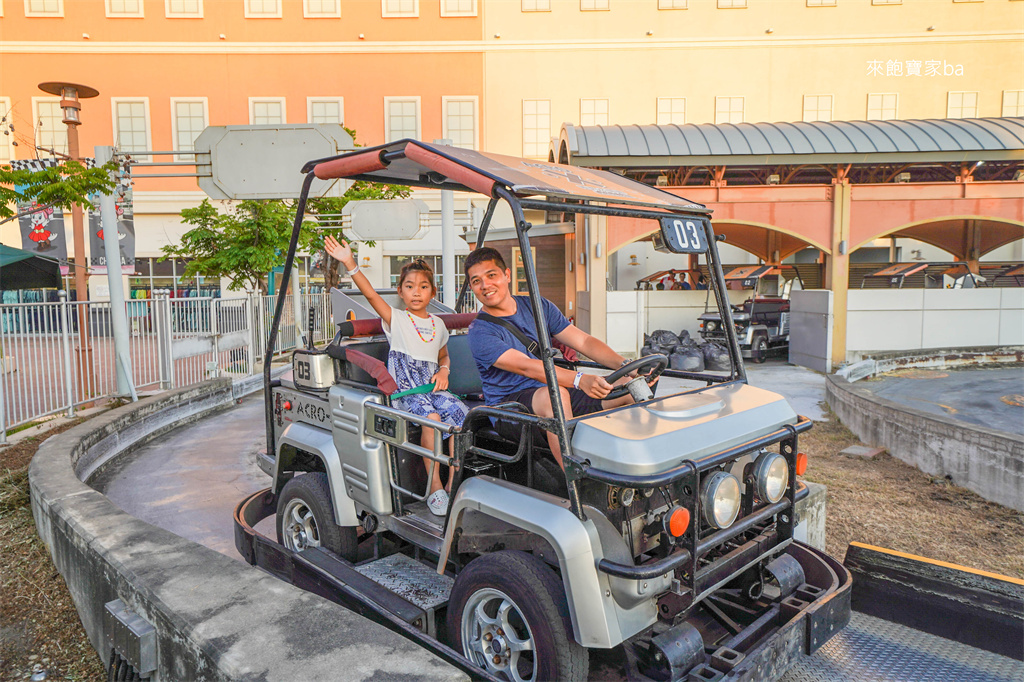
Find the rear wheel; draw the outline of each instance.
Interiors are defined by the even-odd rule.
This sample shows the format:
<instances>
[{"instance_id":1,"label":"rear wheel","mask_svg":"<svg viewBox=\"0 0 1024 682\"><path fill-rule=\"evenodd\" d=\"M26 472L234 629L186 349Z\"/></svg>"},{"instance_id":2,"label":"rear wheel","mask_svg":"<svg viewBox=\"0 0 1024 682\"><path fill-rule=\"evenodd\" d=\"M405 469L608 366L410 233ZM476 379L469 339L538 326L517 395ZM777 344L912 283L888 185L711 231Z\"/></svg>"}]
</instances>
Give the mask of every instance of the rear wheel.
<instances>
[{"instance_id":1,"label":"rear wheel","mask_svg":"<svg viewBox=\"0 0 1024 682\"><path fill-rule=\"evenodd\" d=\"M298 551L313 547L323 547L350 561L355 561L357 546L357 529L353 527L340 527L334 521L334 511L326 474L322 472L312 472L293 477L283 488L279 499L276 523L279 542L288 549Z\"/></svg>"},{"instance_id":2,"label":"rear wheel","mask_svg":"<svg viewBox=\"0 0 1024 682\"><path fill-rule=\"evenodd\" d=\"M751 350L751 357L755 363L763 363L767 360L768 354L768 344L766 336L762 335L759 335L753 339Z\"/></svg>"},{"instance_id":3,"label":"rear wheel","mask_svg":"<svg viewBox=\"0 0 1024 682\"><path fill-rule=\"evenodd\" d=\"M481 556L471 562L457 577L448 608L448 631L453 639L453 645L476 665L494 675L512 682L536 682L551 680L582 682L587 679L589 667L588 651L573 639L571 622L563 584L555 572L539 559L525 552L504 551Z\"/></svg>"}]
</instances>

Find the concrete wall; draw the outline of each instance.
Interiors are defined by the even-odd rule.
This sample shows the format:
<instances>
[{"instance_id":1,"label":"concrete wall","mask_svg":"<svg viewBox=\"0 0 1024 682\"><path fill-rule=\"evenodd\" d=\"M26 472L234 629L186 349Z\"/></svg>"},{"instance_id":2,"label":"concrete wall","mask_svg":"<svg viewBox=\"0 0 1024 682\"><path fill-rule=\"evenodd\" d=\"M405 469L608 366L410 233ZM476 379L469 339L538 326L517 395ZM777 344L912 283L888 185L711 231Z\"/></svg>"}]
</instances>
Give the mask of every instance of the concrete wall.
<instances>
[{"instance_id":1,"label":"concrete wall","mask_svg":"<svg viewBox=\"0 0 1024 682\"><path fill-rule=\"evenodd\" d=\"M173 680L302 680L425 679L464 680L465 675L416 644L333 603L282 582L254 568L126 514L82 481L92 472L162 433L232 404L234 397L230 380L220 379L161 394L104 414L45 441L30 465L31 502L38 531L68 586L88 636L105 662L110 656L103 629L103 604L118 598L155 627L158 641L158 666L153 682Z\"/></svg>"},{"instance_id":2,"label":"concrete wall","mask_svg":"<svg viewBox=\"0 0 1024 682\"><path fill-rule=\"evenodd\" d=\"M792 293L791 304L789 362L796 365L804 366L819 372L827 373L831 371L832 357L831 359L833 324L833 293L829 290L797 290Z\"/></svg>"},{"instance_id":3,"label":"concrete wall","mask_svg":"<svg viewBox=\"0 0 1024 682\"><path fill-rule=\"evenodd\" d=\"M887 449L892 455L932 475L949 477L957 485L970 489L987 499L1024 512L1024 437L1013 435L913 409L878 397L833 374L826 377L826 400L841 421L864 442Z\"/></svg>"},{"instance_id":4,"label":"concrete wall","mask_svg":"<svg viewBox=\"0 0 1024 682\"><path fill-rule=\"evenodd\" d=\"M708 290L672 291L655 290L651 291L607 291L607 343L619 353L636 356L643 344L643 334L660 329L666 329L678 334L682 329L686 329L692 337L699 339L699 317L705 310L705 301L709 304L711 311L717 312L714 294L708 300ZM750 296L750 290L733 290L728 292L731 303L740 304Z\"/></svg>"},{"instance_id":5,"label":"concrete wall","mask_svg":"<svg viewBox=\"0 0 1024 682\"><path fill-rule=\"evenodd\" d=\"M912 351L941 348L946 349L1024 345L1024 288L978 288L974 289L909 289L851 290L848 295L847 348L846 361L854 362L874 353L896 351Z\"/></svg>"}]
</instances>

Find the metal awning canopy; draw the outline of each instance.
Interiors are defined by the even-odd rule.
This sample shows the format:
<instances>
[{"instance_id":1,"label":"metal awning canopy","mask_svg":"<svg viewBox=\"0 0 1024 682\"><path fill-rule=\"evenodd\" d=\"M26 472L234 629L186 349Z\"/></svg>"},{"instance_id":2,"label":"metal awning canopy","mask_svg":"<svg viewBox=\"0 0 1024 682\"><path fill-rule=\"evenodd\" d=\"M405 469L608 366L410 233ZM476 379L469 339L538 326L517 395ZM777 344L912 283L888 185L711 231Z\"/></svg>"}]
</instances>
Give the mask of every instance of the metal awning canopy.
<instances>
[{"instance_id":1,"label":"metal awning canopy","mask_svg":"<svg viewBox=\"0 0 1024 682\"><path fill-rule=\"evenodd\" d=\"M794 269L790 266L778 265L753 265L749 266L742 266L734 269L724 276L726 280L734 280L757 279L770 274L779 274L783 271L789 269Z\"/></svg>"},{"instance_id":2,"label":"metal awning canopy","mask_svg":"<svg viewBox=\"0 0 1024 682\"><path fill-rule=\"evenodd\" d=\"M610 167L628 169L715 165L747 165L838 164L995 161L1024 159L1024 117L867 121L833 121L719 124L576 126L564 124L552 157L573 166Z\"/></svg>"},{"instance_id":3,"label":"metal awning canopy","mask_svg":"<svg viewBox=\"0 0 1024 682\"><path fill-rule=\"evenodd\" d=\"M313 171L318 179L345 178L382 183L391 183L460 191L474 191L494 198L496 187L502 186L520 198L541 196L550 200L635 206L672 212L711 213L705 207L664 191L609 172L573 167L552 163L403 139L399 141L338 156L309 162L303 169L304 174Z\"/></svg>"},{"instance_id":4,"label":"metal awning canopy","mask_svg":"<svg viewBox=\"0 0 1024 682\"><path fill-rule=\"evenodd\" d=\"M30 252L0 244L0 291L11 290L45 288L60 288L61 284L60 266L57 261L43 256L36 255Z\"/></svg>"},{"instance_id":5,"label":"metal awning canopy","mask_svg":"<svg viewBox=\"0 0 1024 682\"><path fill-rule=\"evenodd\" d=\"M865 276L868 277L893 277L900 276L905 277L916 273L928 268L931 263L926 262L922 263L906 263L891 265L883 269Z\"/></svg>"}]
</instances>

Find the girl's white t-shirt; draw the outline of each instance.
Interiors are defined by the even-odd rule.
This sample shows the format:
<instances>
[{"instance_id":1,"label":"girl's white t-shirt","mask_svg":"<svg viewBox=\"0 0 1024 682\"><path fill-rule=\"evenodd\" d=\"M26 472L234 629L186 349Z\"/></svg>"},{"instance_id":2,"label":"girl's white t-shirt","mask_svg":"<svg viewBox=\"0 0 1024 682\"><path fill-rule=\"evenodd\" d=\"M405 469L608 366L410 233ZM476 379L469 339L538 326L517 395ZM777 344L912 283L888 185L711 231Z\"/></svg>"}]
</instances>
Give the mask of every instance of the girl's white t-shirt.
<instances>
[{"instance_id":1,"label":"girl's white t-shirt","mask_svg":"<svg viewBox=\"0 0 1024 682\"><path fill-rule=\"evenodd\" d=\"M391 325L383 324L384 332L390 342L391 349L405 354L417 360L437 363L440 349L446 345L449 333L443 321L438 316L428 313L428 318L420 318L406 311L391 307Z\"/></svg>"}]
</instances>

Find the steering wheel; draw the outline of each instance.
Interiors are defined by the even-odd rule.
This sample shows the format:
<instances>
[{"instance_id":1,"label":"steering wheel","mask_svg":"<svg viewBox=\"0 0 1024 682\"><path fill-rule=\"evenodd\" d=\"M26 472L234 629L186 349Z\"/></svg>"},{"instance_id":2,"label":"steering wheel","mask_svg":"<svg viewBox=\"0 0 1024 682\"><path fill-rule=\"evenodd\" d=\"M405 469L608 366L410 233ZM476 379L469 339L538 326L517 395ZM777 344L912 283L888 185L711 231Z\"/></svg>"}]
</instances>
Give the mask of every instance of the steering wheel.
<instances>
[{"instance_id":1,"label":"steering wheel","mask_svg":"<svg viewBox=\"0 0 1024 682\"><path fill-rule=\"evenodd\" d=\"M646 382L657 377L668 367L669 361L668 357L662 354L653 354L639 358L622 366L604 377L608 383L614 383L623 377L633 372L650 366L652 370L646 375L642 375ZM612 400L620 398L629 393L628 383L615 387L603 400Z\"/></svg>"}]
</instances>

